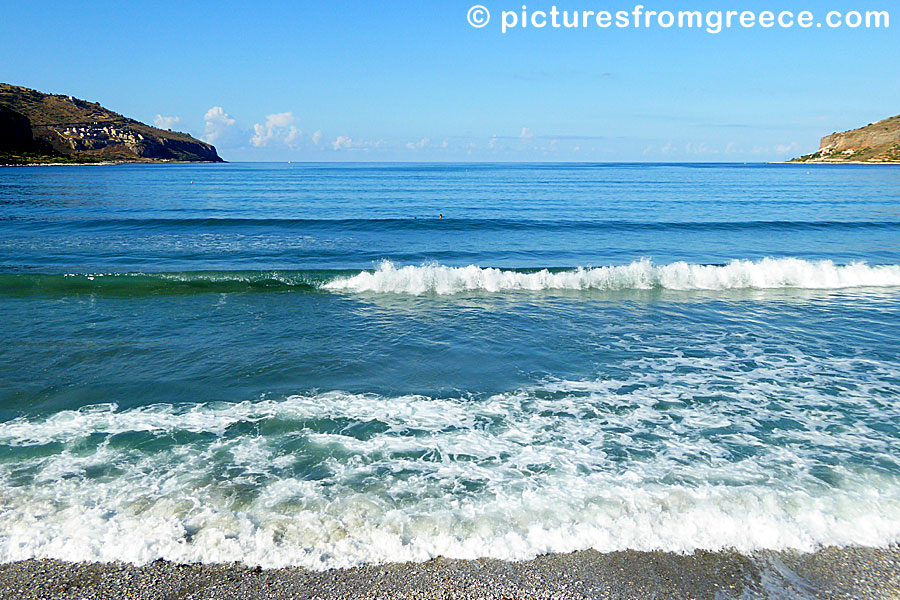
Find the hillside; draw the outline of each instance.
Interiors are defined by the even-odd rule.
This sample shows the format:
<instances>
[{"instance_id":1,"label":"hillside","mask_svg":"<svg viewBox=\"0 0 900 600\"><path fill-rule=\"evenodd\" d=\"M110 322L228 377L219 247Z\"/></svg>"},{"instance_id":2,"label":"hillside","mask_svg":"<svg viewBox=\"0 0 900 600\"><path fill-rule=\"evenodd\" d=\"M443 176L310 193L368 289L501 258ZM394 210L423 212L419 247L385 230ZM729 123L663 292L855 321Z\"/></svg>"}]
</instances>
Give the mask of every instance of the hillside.
<instances>
[{"instance_id":1,"label":"hillside","mask_svg":"<svg viewBox=\"0 0 900 600\"><path fill-rule=\"evenodd\" d=\"M844 163L848 162L885 163L900 162L900 115L857 129L823 137L818 152L795 159L790 162L827 163Z\"/></svg>"},{"instance_id":2,"label":"hillside","mask_svg":"<svg viewBox=\"0 0 900 600\"><path fill-rule=\"evenodd\" d=\"M0 83L0 163L133 161L138 162L174 161L197 162L222 162L214 146L196 139L187 134L152 127L104 108L98 104L63 95L49 95L27 88Z\"/></svg>"}]
</instances>

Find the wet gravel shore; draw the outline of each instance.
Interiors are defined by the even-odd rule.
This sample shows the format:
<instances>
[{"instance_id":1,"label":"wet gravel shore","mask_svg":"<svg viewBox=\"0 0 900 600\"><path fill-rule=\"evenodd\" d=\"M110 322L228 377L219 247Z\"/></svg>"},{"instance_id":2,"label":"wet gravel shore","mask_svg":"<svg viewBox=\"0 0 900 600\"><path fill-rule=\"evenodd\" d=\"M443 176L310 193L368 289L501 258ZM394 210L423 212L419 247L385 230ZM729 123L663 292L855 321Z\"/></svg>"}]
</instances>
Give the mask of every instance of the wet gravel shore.
<instances>
[{"instance_id":1,"label":"wet gravel shore","mask_svg":"<svg viewBox=\"0 0 900 600\"><path fill-rule=\"evenodd\" d=\"M31 560L0 565L0 599L167 599L333 599L372 598L397 599L651 599L799 598L900 599L900 549L830 548L811 554L763 552L748 556L732 552L700 552L690 555L655 552L620 552L605 554L589 551L563 555L549 555L523 562L436 559L425 563L404 563L317 572L303 569L266 570L238 565L181 565L159 561L140 567L119 563L70 563L53 560Z\"/></svg>"}]
</instances>

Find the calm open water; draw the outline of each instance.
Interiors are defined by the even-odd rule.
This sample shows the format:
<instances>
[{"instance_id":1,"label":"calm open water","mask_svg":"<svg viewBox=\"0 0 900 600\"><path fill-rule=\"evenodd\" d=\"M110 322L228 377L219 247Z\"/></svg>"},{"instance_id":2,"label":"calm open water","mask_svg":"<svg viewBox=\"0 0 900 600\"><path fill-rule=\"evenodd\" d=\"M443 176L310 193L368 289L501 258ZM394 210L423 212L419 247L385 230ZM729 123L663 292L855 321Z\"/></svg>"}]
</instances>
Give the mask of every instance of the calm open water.
<instances>
[{"instance_id":1,"label":"calm open water","mask_svg":"<svg viewBox=\"0 0 900 600\"><path fill-rule=\"evenodd\" d=\"M232 561L320 568L438 556L518 558L581 549L814 549L823 545L888 545L900 541L900 169L890 167L723 165L363 165L226 164L0 168L0 559Z\"/></svg>"}]
</instances>

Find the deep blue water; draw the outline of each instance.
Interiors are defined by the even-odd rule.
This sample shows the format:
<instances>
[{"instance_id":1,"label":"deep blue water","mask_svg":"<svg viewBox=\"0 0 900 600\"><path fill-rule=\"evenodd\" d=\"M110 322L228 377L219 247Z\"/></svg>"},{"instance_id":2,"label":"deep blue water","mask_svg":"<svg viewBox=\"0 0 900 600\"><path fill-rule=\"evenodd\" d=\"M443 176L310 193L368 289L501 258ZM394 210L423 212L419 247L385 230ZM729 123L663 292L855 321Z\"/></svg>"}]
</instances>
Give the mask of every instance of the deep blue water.
<instances>
[{"instance_id":1,"label":"deep blue water","mask_svg":"<svg viewBox=\"0 0 900 600\"><path fill-rule=\"evenodd\" d=\"M822 545L889 545L900 538L900 168L776 165L349 165L229 164L0 168L0 561L43 555L69 559L219 561L323 567L437 556L523 558L551 550L816 548Z\"/></svg>"}]
</instances>

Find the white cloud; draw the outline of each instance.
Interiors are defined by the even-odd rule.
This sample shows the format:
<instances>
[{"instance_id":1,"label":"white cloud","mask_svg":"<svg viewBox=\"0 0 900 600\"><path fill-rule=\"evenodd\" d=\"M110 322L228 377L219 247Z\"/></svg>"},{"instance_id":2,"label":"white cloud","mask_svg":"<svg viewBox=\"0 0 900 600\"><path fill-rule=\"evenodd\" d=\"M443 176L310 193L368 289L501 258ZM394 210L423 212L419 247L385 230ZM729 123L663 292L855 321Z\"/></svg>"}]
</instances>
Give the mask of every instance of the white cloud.
<instances>
[{"instance_id":1,"label":"white cloud","mask_svg":"<svg viewBox=\"0 0 900 600\"><path fill-rule=\"evenodd\" d=\"M685 152L689 154L701 155L704 154L714 154L717 152L711 152L707 146L706 142L702 142L698 144L692 143L687 143L685 147Z\"/></svg>"},{"instance_id":2,"label":"white cloud","mask_svg":"<svg viewBox=\"0 0 900 600\"><path fill-rule=\"evenodd\" d=\"M426 137L422 139L418 142L410 142L406 144L406 147L411 150L415 150L422 149L430 143L430 139Z\"/></svg>"},{"instance_id":3,"label":"white cloud","mask_svg":"<svg viewBox=\"0 0 900 600\"><path fill-rule=\"evenodd\" d=\"M205 123L205 130L202 138L209 143L213 143L227 133L231 127L235 125L236 121L225 112L222 107L214 106L207 111L204 117Z\"/></svg>"},{"instance_id":4,"label":"white cloud","mask_svg":"<svg viewBox=\"0 0 900 600\"><path fill-rule=\"evenodd\" d=\"M272 114L267 116L265 125L259 124L255 124L253 129L254 133L249 142L256 147L268 146L270 142L274 142L281 143L292 148L298 143L302 133L294 124L294 115L290 112Z\"/></svg>"},{"instance_id":5,"label":"white cloud","mask_svg":"<svg viewBox=\"0 0 900 600\"><path fill-rule=\"evenodd\" d=\"M498 142L498 138L496 134L490 138L489 143L488 145L490 149L492 149L496 148Z\"/></svg>"},{"instance_id":6,"label":"white cloud","mask_svg":"<svg viewBox=\"0 0 900 600\"><path fill-rule=\"evenodd\" d=\"M322 138L323 134L321 130L317 130L316 132L312 134L311 139L313 143L317 146L318 146Z\"/></svg>"},{"instance_id":7,"label":"white cloud","mask_svg":"<svg viewBox=\"0 0 900 600\"><path fill-rule=\"evenodd\" d=\"M171 129L181 121L180 117L174 116L164 116L160 114L157 114L154 120L155 126L161 129Z\"/></svg>"},{"instance_id":8,"label":"white cloud","mask_svg":"<svg viewBox=\"0 0 900 600\"><path fill-rule=\"evenodd\" d=\"M389 147L390 145L382 139L375 141L354 139L347 136L339 136L330 144L335 151L345 150L362 152L367 153L373 150L381 150Z\"/></svg>"},{"instance_id":9,"label":"white cloud","mask_svg":"<svg viewBox=\"0 0 900 600\"><path fill-rule=\"evenodd\" d=\"M533 137L533 133L527 128L523 127L519 137L524 140L529 139Z\"/></svg>"},{"instance_id":10,"label":"white cloud","mask_svg":"<svg viewBox=\"0 0 900 600\"><path fill-rule=\"evenodd\" d=\"M775 146L776 153L781 154L786 154L794 152L799 150L800 146L798 142L795 141L787 145L783 144L779 144Z\"/></svg>"},{"instance_id":11,"label":"white cloud","mask_svg":"<svg viewBox=\"0 0 900 600\"><path fill-rule=\"evenodd\" d=\"M331 143L332 147L336 151L343 149L348 149L359 145L358 143L353 141L351 138L343 136L338 136L335 141Z\"/></svg>"},{"instance_id":12,"label":"white cloud","mask_svg":"<svg viewBox=\"0 0 900 600\"><path fill-rule=\"evenodd\" d=\"M659 150L663 154L669 154L675 152L676 150L672 142L668 142L664 147Z\"/></svg>"},{"instance_id":13,"label":"white cloud","mask_svg":"<svg viewBox=\"0 0 900 600\"><path fill-rule=\"evenodd\" d=\"M448 148L449 144L448 140L444 139L441 145L441 147L444 149Z\"/></svg>"}]
</instances>

